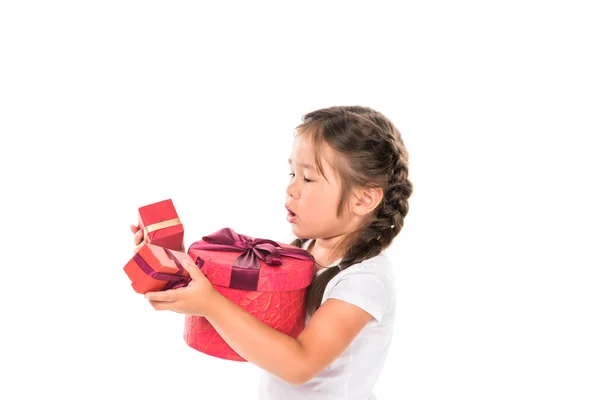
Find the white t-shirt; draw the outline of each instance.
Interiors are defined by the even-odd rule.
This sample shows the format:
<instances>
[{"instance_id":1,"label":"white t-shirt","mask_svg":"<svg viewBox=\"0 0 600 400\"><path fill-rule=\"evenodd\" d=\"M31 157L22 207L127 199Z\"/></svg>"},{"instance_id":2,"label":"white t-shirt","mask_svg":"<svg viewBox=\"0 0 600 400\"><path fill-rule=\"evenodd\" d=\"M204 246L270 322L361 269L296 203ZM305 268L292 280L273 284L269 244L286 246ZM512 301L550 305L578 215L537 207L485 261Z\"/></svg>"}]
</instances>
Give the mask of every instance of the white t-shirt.
<instances>
[{"instance_id":1,"label":"white t-shirt","mask_svg":"<svg viewBox=\"0 0 600 400\"><path fill-rule=\"evenodd\" d=\"M327 284L321 304L330 298L342 300L357 306L371 314L373 318L348 347L332 364L311 380L301 385L293 385L286 382L264 370L260 370L259 400L376 400L372 389L383 367L393 336L396 302L393 268L384 252L372 258L353 265L339 273ZM340 259L328 266L337 268ZM302 248L307 249L312 240L308 240ZM323 273L324 268L316 273Z\"/></svg>"}]
</instances>

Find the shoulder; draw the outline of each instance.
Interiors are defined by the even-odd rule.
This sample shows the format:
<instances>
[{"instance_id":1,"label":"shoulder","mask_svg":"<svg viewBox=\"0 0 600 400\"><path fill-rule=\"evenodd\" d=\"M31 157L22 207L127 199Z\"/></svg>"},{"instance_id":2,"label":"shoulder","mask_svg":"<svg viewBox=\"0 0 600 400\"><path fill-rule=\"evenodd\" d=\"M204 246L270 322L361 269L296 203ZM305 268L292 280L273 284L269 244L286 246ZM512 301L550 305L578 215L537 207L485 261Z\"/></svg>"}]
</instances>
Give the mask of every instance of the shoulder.
<instances>
[{"instance_id":1,"label":"shoulder","mask_svg":"<svg viewBox=\"0 0 600 400\"><path fill-rule=\"evenodd\" d=\"M395 303L395 284L393 266L387 255L384 252L374 257L352 265L348 267L336 275L327 285L323 298L323 302L330 298L339 299L358 306L369 312L380 323L385 313L389 311Z\"/></svg>"},{"instance_id":2,"label":"shoulder","mask_svg":"<svg viewBox=\"0 0 600 400\"><path fill-rule=\"evenodd\" d=\"M393 266L386 253L380 253L379 255L355 264L349 266L334 277L331 282L333 286L342 281L352 280L353 281L358 281L362 279L365 279L371 282L375 281L379 281L384 285L394 289L394 273Z\"/></svg>"},{"instance_id":3,"label":"shoulder","mask_svg":"<svg viewBox=\"0 0 600 400\"><path fill-rule=\"evenodd\" d=\"M349 275L357 272L374 274L376 275L393 277L393 273L392 264L387 255L387 253L383 252L373 257L352 265L348 267L337 275Z\"/></svg>"}]
</instances>

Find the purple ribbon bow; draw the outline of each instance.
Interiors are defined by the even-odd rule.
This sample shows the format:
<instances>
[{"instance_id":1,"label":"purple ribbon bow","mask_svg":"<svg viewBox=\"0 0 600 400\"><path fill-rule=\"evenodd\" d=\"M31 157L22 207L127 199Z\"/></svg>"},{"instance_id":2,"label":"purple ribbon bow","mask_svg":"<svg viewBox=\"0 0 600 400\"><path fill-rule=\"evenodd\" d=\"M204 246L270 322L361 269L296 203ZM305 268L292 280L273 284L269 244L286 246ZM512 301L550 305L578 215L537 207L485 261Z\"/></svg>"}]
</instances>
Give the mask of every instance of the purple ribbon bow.
<instances>
[{"instance_id":1,"label":"purple ribbon bow","mask_svg":"<svg viewBox=\"0 0 600 400\"><path fill-rule=\"evenodd\" d=\"M229 287L238 289L254 291L257 290L260 268L260 260L271 266L281 266L283 256L304 260L313 260L312 256L304 250L299 248L283 248L276 242L268 239L254 238L236 233L231 228L224 228L201 239L204 242L195 242L190 246L190 250L196 249L201 250L243 252L234 262L232 266L232 272Z\"/></svg>"},{"instance_id":2,"label":"purple ribbon bow","mask_svg":"<svg viewBox=\"0 0 600 400\"><path fill-rule=\"evenodd\" d=\"M133 258L143 272L154 279L166 281L168 282L162 290L174 289L185 286L190 282L191 278L182 276L185 271L179 260L175 257L169 249L163 248L168 256L174 261L178 269L176 275L162 273L154 271L146 261L137 252Z\"/></svg>"}]
</instances>

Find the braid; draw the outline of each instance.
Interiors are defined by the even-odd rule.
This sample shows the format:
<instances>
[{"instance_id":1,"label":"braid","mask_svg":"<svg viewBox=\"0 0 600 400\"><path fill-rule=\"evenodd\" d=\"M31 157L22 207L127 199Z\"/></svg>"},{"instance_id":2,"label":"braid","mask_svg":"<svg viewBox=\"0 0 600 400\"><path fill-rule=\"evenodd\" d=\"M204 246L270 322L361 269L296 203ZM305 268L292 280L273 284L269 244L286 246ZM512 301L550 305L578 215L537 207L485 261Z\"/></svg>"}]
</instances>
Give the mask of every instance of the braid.
<instances>
[{"instance_id":1,"label":"braid","mask_svg":"<svg viewBox=\"0 0 600 400\"><path fill-rule=\"evenodd\" d=\"M341 155L343 159L350 160L346 175L342 174L343 181L347 183L345 194L349 187L361 187L374 183L383 190L383 198L362 228L346 236L340 246L344 250L344 254L337 268L329 268L314 278L307 291L306 301L308 314L312 315L320 307L326 286L330 280L343 270L351 266L376 256L389 246L404 226L404 220L409 210L408 200L413 190L413 186L408 177L408 155L399 132L393 124L382 114L367 107L353 106L349 107L332 107L311 112L303 117L303 123L300 127L319 127L316 131L322 134L324 141ZM296 239L292 244L301 248L307 239ZM340 210L344 200L344 194L340 203Z\"/></svg>"},{"instance_id":2,"label":"braid","mask_svg":"<svg viewBox=\"0 0 600 400\"><path fill-rule=\"evenodd\" d=\"M296 246L297 247L302 248L302 247L307 240L308 239L304 239L296 238L291 244L292 246Z\"/></svg>"},{"instance_id":3,"label":"braid","mask_svg":"<svg viewBox=\"0 0 600 400\"><path fill-rule=\"evenodd\" d=\"M399 147L394 155L395 163L390 179L377 216L380 220L388 220L391 228L390 230L383 230L381 240L384 244L383 248L386 248L398 234L404 225L404 220L409 210L408 200L411 195L414 187L408 178L408 156L403 147Z\"/></svg>"}]
</instances>

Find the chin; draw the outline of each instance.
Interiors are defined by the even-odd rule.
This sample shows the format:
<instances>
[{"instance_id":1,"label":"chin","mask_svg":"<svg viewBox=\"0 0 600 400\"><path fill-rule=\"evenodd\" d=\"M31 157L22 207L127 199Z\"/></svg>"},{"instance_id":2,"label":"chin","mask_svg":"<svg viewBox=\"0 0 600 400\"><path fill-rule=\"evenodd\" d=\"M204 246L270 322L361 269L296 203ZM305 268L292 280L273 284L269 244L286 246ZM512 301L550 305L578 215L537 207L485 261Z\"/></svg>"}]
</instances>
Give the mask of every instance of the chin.
<instances>
[{"instance_id":1,"label":"chin","mask_svg":"<svg viewBox=\"0 0 600 400\"><path fill-rule=\"evenodd\" d=\"M298 228L299 227L295 224L292 224L291 228L292 232L296 237L301 238L306 238L302 235L304 234L302 230Z\"/></svg>"},{"instance_id":2,"label":"chin","mask_svg":"<svg viewBox=\"0 0 600 400\"><path fill-rule=\"evenodd\" d=\"M292 225L292 232L297 238L304 239L312 239L316 238L315 233L315 232L308 231L305 229L299 229L296 225Z\"/></svg>"}]
</instances>

